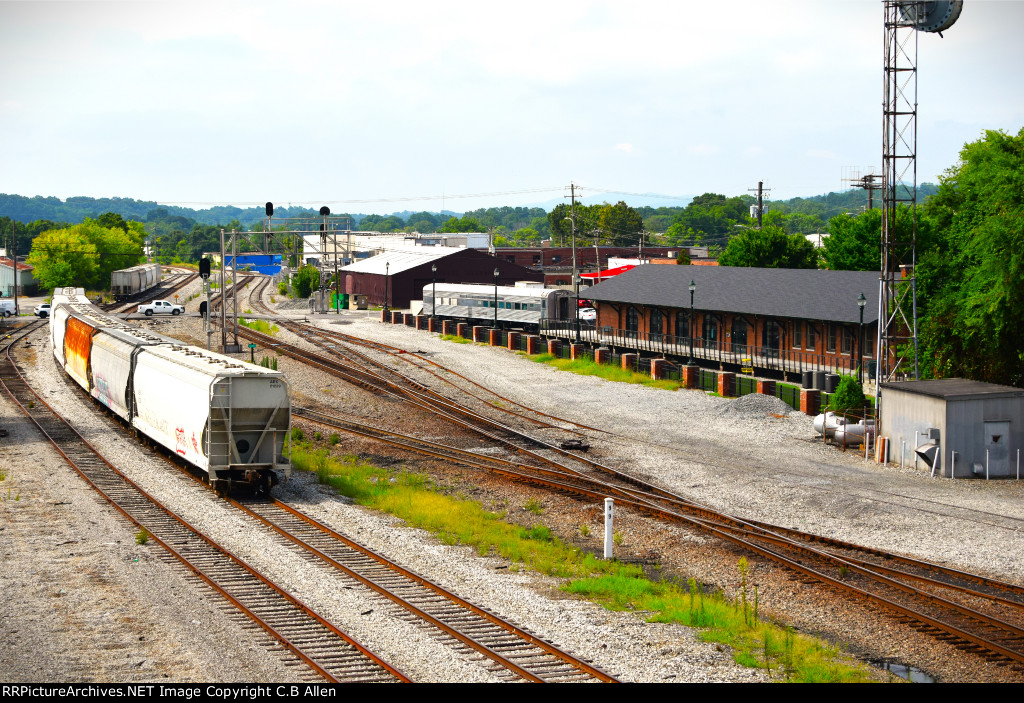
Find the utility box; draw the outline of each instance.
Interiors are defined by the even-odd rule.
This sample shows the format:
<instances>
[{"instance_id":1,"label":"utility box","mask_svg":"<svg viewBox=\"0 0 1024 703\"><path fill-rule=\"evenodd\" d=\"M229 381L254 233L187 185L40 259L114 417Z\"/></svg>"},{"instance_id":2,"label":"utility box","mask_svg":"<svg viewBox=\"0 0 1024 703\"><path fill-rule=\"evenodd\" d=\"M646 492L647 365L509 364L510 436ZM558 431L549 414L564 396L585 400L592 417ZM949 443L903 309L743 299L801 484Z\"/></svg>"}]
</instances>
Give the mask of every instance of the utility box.
<instances>
[{"instance_id":1,"label":"utility box","mask_svg":"<svg viewBox=\"0 0 1024 703\"><path fill-rule=\"evenodd\" d=\"M363 294L352 294L349 298L349 309L358 310L364 310L368 309L367 295Z\"/></svg>"},{"instance_id":2,"label":"utility box","mask_svg":"<svg viewBox=\"0 0 1024 703\"><path fill-rule=\"evenodd\" d=\"M889 461L913 464L915 457L929 456L938 475L956 478L1015 477L1020 469L1024 445L1024 389L961 379L880 383L881 399L880 436L890 438ZM901 462L900 451L905 452Z\"/></svg>"}]
</instances>

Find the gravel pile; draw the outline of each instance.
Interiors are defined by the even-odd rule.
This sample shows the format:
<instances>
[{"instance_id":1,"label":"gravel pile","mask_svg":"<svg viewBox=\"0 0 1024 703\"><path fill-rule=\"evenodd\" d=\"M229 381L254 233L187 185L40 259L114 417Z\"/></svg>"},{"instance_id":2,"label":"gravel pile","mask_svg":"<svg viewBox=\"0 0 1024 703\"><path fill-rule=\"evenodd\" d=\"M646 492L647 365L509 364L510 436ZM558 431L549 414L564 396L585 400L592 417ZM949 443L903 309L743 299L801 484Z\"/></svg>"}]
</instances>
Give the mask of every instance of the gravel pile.
<instances>
[{"instance_id":1,"label":"gravel pile","mask_svg":"<svg viewBox=\"0 0 1024 703\"><path fill-rule=\"evenodd\" d=\"M777 397L758 393L752 393L733 400L719 411L723 415L756 416L786 416L795 411L789 404Z\"/></svg>"}]
</instances>

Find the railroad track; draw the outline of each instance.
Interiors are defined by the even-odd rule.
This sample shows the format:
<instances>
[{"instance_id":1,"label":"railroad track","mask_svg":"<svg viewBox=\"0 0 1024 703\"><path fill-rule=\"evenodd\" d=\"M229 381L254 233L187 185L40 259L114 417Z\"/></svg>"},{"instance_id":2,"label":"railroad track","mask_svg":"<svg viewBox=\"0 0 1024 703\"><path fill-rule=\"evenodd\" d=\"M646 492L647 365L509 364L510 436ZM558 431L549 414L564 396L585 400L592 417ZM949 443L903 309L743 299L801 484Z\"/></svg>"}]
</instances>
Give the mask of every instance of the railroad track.
<instances>
[{"instance_id":1,"label":"railroad track","mask_svg":"<svg viewBox=\"0 0 1024 703\"><path fill-rule=\"evenodd\" d=\"M519 456L528 456L533 464L484 456L299 408L296 415L333 428L370 437L410 451L446 459L467 467L502 474L510 478L594 501L610 495L619 503L667 520L691 525L792 570L799 578L872 603L885 609L896 619L963 650L1018 669L1024 664L1024 590L1020 586L879 550L725 514L578 455L563 450L466 409L452 409L454 402L447 398L433 406L436 413L503 444ZM348 348L352 344L369 347L408 362L408 352L374 342L354 341L349 335L301 326L300 337L321 350L320 354L254 335L249 338L357 384L404 399L426 409L434 405L437 394L391 369L379 374L382 364ZM525 436L532 447L510 446L505 434ZM343 356L344 365L325 358L325 354ZM556 461L546 455L560 452L563 458Z\"/></svg>"},{"instance_id":2,"label":"railroad track","mask_svg":"<svg viewBox=\"0 0 1024 703\"><path fill-rule=\"evenodd\" d=\"M613 677L486 610L471 603L362 546L279 501L258 500L240 501L229 502L313 557L405 609L411 617L429 624L458 646L492 660L492 673L506 681L521 680L533 682L615 682ZM61 441L59 450L88 482L135 524L146 529L153 537L247 615L258 617L261 609L276 612L282 605L267 601L267 588L278 591L277 595L308 611L299 603L158 504L92 450L74 433L78 441ZM307 654L308 644L315 642L318 651L327 647L322 633L301 622L279 619L271 623L256 621L317 672L329 680L338 680L338 674ZM4 373L4 381L11 377L10 387L43 402L15 379L16 367L10 364L15 373ZM345 680L382 681L361 671ZM46 417L64 433L71 428L50 413ZM305 633L305 637L297 642L289 637L288 626ZM255 604L239 600L237 588L256 600ZM229 558L227 566L212 563L215 556ZM205 551L219 554L200 553L194 538L201 538ZM68 439L44 429L46 436ZM224 582L235 588L227 592ZM252 575L261 582L253 585Z\"/></svg>"},{"instance_id":3,"label":"railroad track","mask_svg":"<svg viewBox=\"0 0 1024 703\"><path fill-rule=\"evenodd\" d=\"M342 535L286 504L278 500L232 501L234 505L271 528L301 549L408 611L411 615L431 625L459 643L494 662L497 674L503 668L506 681L520 679L532 682L616 682L614 678L593 666L576 658L489 611L474 605L423 577L398 565L364 546Z\"/></svg>"},{"instance_id":4,"label":"railroad track","mask_svg":"<svg viewBox=\"0 0 1024 703\"><path fill-rule=\"evenodd\" d=\"M177 291L191 283L199 275L195 273L177 273L171 275L167 280L154 287L136 294L127 299L118 301L111 304L99 306L103 311L111 313L131 313L142 300L165 299L172 296Z\"/></svg>"},{"instance_id":5,"label":"railroad track","mask_svg":"<svg viewBox=\"0 0 1024 703\"><path fill-rule=\"evenodd\" d=\"M65 459L69 465L127 519L148 534L174 557L318 675L330 682L405 682L409 679L396 668L388 664L265 577L181 519L134 483L107 461L42 399L32 391L11 356L12 345L45 323L35 322L11 337L0 351L0 384L5 392Z\"/></svg>"}]
</instances>

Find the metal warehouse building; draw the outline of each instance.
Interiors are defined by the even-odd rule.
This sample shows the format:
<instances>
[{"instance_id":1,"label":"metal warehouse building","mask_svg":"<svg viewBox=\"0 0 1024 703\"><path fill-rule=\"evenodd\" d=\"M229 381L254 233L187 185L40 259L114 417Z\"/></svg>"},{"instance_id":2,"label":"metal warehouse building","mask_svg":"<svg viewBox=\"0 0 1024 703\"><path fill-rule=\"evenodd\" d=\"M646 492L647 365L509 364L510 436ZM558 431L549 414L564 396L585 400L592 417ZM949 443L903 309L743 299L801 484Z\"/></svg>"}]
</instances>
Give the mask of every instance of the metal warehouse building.
<instances>
[{"instance_id":1,"label":"metal warehouse building","mask_svg":"<svg viewBox=\"0 0 1024 703\"><path fill-rule=\"evenodd\" d=\"M499 269L498 285L509 286L519 281L543 282L543 274L472 249L441 247L411 247L390 249L371 258L356 262L341 269L339 273L344 292L348 294L364 294L371 305L386 305L391 308L406 309L412 301L422 299L424 287L436 279L438 283L469 283L493 285L495 281L494 270ZM435 265L437 270L435 275L432 269Z\"/></svg>"},{"instance_id":2,"label":"metal warehouse building","mask_svg":"<svg viewBox=\"0 0 1024 703\"><path fill-rule=\"evenodd\" d=\"M1024 446L1024 389L955 378L934 380L882 383L883 407L879 436L890 438L889 461L912 464L917 454L918 462L935 468L936 475L956 478L1015 477L1020 468L1021 450Z\"/></svg>"}]
</instances>

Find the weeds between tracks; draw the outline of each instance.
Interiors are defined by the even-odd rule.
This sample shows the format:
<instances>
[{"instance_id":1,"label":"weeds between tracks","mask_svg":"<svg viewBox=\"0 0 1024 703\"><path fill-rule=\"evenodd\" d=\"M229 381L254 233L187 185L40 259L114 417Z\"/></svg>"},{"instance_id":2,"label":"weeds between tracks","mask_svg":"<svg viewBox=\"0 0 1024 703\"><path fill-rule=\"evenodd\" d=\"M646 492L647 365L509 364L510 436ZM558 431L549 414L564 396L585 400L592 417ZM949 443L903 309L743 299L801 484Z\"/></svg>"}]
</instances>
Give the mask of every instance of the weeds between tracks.
<instances>
[{"instance_id":1,"label":"weeds between tracks","mask_svg":"<svg viewBox=\"0 0 1024 703\"><path fill-rule=\"evenodd\" d=\"M732 647L734 660L744 666L766 669L775 680L815 682L853 682L870 680L868 672L836 647L760 618L756 586L751 600L747 589L751 571L744 558L740 562L741 589L739 597L732 601L719 592L710 590L693 580L649 579L640 566L602 559L564 543L545 526L522 527L505 521L507 510L489 511L475 501L445 495L425 474L376 467L353 456L335 457L327 448L301 441L301 430L294 433L290 451L294 469L315 472L318 479L359 504L397 516L412 526L427 530L445 543L472 546L479 554L500 556L511 561L513 570L527 569L568 580L561 589L587 598L612 610L644 611L649 622L678 623L700 629L702 640Z\"/></svg>"}]
</instances>

